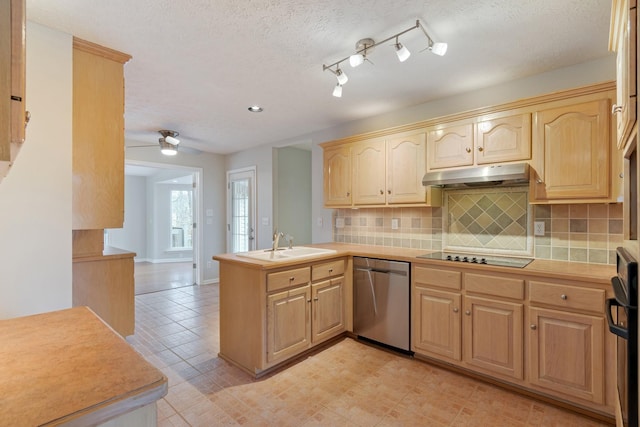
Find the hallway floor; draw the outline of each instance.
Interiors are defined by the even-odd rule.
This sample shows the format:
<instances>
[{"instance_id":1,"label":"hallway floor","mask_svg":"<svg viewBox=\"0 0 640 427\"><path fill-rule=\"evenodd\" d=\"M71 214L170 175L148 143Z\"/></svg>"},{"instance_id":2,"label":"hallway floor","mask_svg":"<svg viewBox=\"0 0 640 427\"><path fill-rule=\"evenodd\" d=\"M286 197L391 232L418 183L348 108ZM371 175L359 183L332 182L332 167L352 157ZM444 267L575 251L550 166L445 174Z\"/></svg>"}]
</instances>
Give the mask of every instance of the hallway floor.
<instances>
[{"instance_id":1,"label":"hallway floor","mask_svg":"<svg viewBox=\"0 0 640 427\"><path fill-rule=\"evenodd\" d=\"M578 415L427 364L416 360L377 349L348 338L280 372L259 380L254 379L239 369L218 358L218 285L184 287L136 296L136 332L127 340L154 365L163 371L169 380L169 393L158 402L158 425L163 426L216 426L220 425L271 426L532 426L592 427L606 425Z\"/></svg>"},{"instance_id":2,"label":"hallway floor","mask_svg":"<svg viewBox=\"0 0 640 427\"><path fill-rule=\"evenodd\" d=\"M190 260L189 262L174 262L162 263L136 262L134 266L135 295L143 294L188 286L192 286L194 282L193 277L193 264Z\"/></svg>"}]
</instances>

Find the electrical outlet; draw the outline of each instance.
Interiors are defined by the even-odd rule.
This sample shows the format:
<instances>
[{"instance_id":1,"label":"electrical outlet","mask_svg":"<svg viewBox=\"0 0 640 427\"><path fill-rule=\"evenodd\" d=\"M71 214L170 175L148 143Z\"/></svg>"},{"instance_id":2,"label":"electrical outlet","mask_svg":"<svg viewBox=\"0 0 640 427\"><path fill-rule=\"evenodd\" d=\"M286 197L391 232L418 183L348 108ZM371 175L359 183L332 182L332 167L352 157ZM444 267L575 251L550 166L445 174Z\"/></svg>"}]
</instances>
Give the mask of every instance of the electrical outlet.
<instances>
[{"instance_id":1,"label":"electrical outlet","mask_svg":"<svg viewBox=\"0 0 640 427\"><path fill-rule=\"evenodd\" d=\"M391 223L391 227L393 230L397 230L399 227L399 220L396 218L392 218Z\"/></svg>"},{"instance_id":2,"label":"electrical outlet","mask_svg":"<svg viewBox=\"0 0 640 427\"><path fill-rule=\"evenodd\" d=\"M545 232L545 222L543 221L535 221L534 224L534 235L537 236L544 236Z\"/></svg>"}]
</instances>

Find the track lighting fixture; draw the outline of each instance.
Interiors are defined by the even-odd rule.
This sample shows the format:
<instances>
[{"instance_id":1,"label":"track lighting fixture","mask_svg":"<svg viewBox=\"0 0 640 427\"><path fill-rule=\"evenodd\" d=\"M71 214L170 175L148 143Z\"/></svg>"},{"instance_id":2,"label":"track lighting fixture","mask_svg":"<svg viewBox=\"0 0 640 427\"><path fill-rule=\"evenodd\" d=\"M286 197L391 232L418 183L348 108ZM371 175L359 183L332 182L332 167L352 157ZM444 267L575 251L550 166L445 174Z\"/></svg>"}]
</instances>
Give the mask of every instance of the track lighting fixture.
<instances>
[{"instance_id":1,"label":"track lighting fixture","mask_svg":"<svg viewBox=\"0 0 640 427\"><path fill-rule=\"evenodd\" d=\"M416 20L415 25L405 30L391 36L377 43L372 39L368 38L359 40L356 44L356 51L355 53L329 65L323 65L323 71L328 70L334 74L338 80L338 84L333 91L333 96L337 97L341 97L342 93L342 87L348 80L347 75L339 68L341 63L348 60L352 67L356 67L362 64L367 58L367 53L371 51L374 47L389 41L395 39L394 47L399 61L402 62L406 61L411 55L410 51L399 41L399 37L412 30L420 28L428 40L428 46L423 50L428 50L433 53L440 56L445 55L448 46L447 43L440 42L436 43L428 34L422 25L420 20Z\"/></svg>"}]
</instances>

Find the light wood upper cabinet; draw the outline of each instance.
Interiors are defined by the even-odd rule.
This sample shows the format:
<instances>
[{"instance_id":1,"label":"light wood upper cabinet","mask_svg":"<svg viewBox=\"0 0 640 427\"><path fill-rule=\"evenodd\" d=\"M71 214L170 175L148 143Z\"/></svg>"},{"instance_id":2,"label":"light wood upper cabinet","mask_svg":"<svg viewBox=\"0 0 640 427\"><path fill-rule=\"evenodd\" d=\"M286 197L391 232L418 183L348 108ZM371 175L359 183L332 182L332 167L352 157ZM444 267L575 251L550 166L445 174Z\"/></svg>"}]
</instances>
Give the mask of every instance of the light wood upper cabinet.
<instances>
[{"instance_id":1,"label":"light wood upper cabinet","mask_svg":"<svg viewBox=\"0 0 640 427\"><path fill-rule=\"evenodd\" d=\"M533 139L537 157L535 176L531 181L531 201L571 200L580 199L606 199L611 196L612 168L610 121L610 98L605 98L538 111L534 115Z\"/></svg>"},{"instance_id":2,"label":"light wood upper cabinet","mask_svg":"<svg viewBox=\"0 0 640 427\"><path fill-rule=\"evenodd\" d=\"M330 207L350 206L352 202L351 189L352 170L351 159L351 150L350 146L337 146L335 147L325 148L323 152L323 174L324 178L323 183L324 205Z\"/></svg>"},{"instance_id":3,"label":"light wood upper cabinet","mask_svg":"<svg viewBox=\"0 0 640 427\"><path fill-rule=\"evenodd\" d=\"M384 204L386 200L386 146L384 138L375 140L363 141L353 144L351 150L352 154L353 188L353 201L355 205Z\"/></svg>"},{"instance_id":4,"label":"light wood upper cabinet","mask_svg":"<svg viewBox=\"0 0 640 427\"><path fill-rule=\"evenodd\" d=\"M529 310L529 356L530 382L535 385L582 399L601 404L605 403L604 378L604 318L532 307Z\"/></svg>"},{"instance_id":5,"label":"light wood upper cabinet","mask_svg":"<svg viewBox=\"0 0 640 427\"><path fill-rule=\"evenodd\" d=\"M448 124L438 125L428 130L427 135L427 160L429 170L461 166L468 166L474 164L474 135L472 123L465 123L461 124Z\"/></svg>"},{"instance_id":6,"label":"light wood upper cabinet","mask_svg":"<svg viewBox=\"0 0 640 427\"><path fill-rule=\"evenodd\" d=\"M25 110L26 100L25 79L26 25L25 0L7 0L0 3L0 96L2 100L0 104L0 182L8 172L11 165L15 160L25 138L25 127L28 120L28 114Z\"/></svg>"},{"instance_id":7,"label":"light wood upper cabinet","mask_svg":"<svg viewBox=\"0 0 640 427\"><path fill-rule=\"evenodd\" d=\"M531 115L528 113L520 114L503 117L486 117L479 121L475 126L476 135L475 139L476 145L476 162L478 165L522 160L527 160L531 158Z\"/></svg>"},{"instance_id":8,"label":"light wood upper cabinet","mask_svg":"<svg viewBox=\"0 0 640 427\"><path fill-rule=\"evenodd\" d=\"M122 228L124 219L124 75L123 64L129 60L131 56L75 38L73 42L73 154L72 158L73 170L73 214L72 229L84 229Z\"/></svg>"},{"instance_id":9,"label":"light wood upper cabinet","mask_svg":"<svg viewBox=\"0 0 640 427\"><path fill-rule=\"evenodd\" d=\"M612 4L612 18L610 30L609 49L616 52L616 79L617 83L616 102L612 109L616 118L617 148L623 148L628 140L632 129L636 121L637 111L636 75L637 53L637 15L636 0L614 0Z\"/></svg>"},{"instance_id":10,"label":"light wood upper cabinet","mask_svg":"<svg viewBox=\"0 0 640 427\"><path fill-rule=\"evenodd\" d=\"M391 204L404 203L418 203L425 202L426 198L427 188L422 185L422 178L426 170L426 147L425 134L421 132L416 134L408 135L403 137L389 138L386 143L387 145L387 181L386 185L387 191L387 202Z\"/></svg>"},{"instance_id":11,"label":"light wood upper cabinet","mask_svg":"<svg viewBox=\"0 0 640 427\"><path fill-rule=\"evenodd\" d=\"M347 143L324 147L324 203L326 207L379 206L401 205L441 206L441 188L424 187L422 183L426 162L426 142L425 133L421 131L412 131ZM349 158L351 162L348 168L346 163Z\"/></svg>"}]
</instances>

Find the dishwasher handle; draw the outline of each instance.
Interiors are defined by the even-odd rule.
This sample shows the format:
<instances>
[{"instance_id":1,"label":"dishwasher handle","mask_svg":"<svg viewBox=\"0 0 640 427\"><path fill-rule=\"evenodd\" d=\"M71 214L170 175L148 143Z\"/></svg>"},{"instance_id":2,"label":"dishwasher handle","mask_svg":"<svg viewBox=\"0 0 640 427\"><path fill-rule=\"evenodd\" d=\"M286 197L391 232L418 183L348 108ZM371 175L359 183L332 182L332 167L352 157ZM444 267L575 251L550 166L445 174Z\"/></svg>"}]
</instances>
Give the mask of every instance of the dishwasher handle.
<instances>
[{"instance_id":1,"label":"dishwasher handle","mask_svg":"<svg viewBox=\"0 0 640 427\"><path fill-rule=\"evenodd\" d=\"M355 267L354 270L359 271L374 273L388 274L393 275L407 276L407 272L405 271L396 270L392 269L383 269L367 267L363 268L364 267Z\"/></svg>"}]
</instances>

